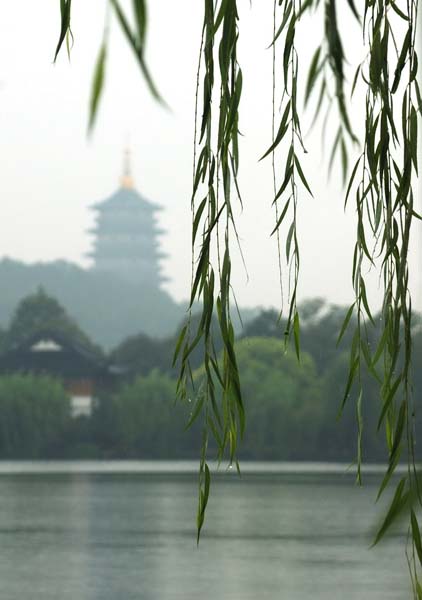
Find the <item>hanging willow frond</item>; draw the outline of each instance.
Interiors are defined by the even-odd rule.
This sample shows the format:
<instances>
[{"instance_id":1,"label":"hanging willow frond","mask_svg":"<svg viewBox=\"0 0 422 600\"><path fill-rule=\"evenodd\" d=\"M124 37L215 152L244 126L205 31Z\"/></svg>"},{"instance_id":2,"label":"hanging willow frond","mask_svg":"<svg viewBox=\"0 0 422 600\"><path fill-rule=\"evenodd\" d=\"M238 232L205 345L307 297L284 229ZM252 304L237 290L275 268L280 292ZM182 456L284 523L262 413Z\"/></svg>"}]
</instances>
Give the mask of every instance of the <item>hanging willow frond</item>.
<instances>
[{"instance_id":1,"label":"hanging willow frond","mask_svg":"<svg viewBox=\"0 0 422 600\"><path fill-rule=\"evenodd\" d=\"M238 16L236 2L204 0L203 38L201 43L203 78L202 103L202 117L199 123L199 135L192 196L193 223L192 252L196 249L200 232L199 254L194 269L191 293L190 308L197 300L202 301L202 315L196 331L192 332L189 323L180 339L174 359L180 358L180 372L177 388L180 398L186 398L191 381L189 361L192 350L202 343L205 377L197 394L191 421L202 418L203 434L199 478L199 498L197 522L198 538L203 525L210 484L210 477L207 462L207 447L210 434L216 443L219 462L227 454L230 464L237 463L237 445L246 424L235 350L234 331L231 318L231 237L237 238L236 224L232 207L233 197L241 201L238 182L239 156L238 136L239 108L242 91L242 72L237 60ZM223 357L218 357L215 351L211 324L215 312L223 345ZM218 102L218 117L213 114L213 102ZM219 189L220 180L222 188L222 199ZM202 200L196 202L198 194Z\"/></svg>"},{"instance_id":2,"label":"hanging willow frond","mask_svg":"<svg viewBox=\"0 0 422 600\"><path fill-rule=\"evenodd\" d=\"M407 474L398 485L384 522L375 539L375 544L382 538L397 515L408 509L413 548L417 550L420 540L414 513L409 508L408 497L414 497L420 502L419 485L414 466L414 409L410 376L411 362L412 308L409 287L408 251L412 221L415 217L412 181L418 174L417 154L418 102L419 92L416 79L417 61L415 46L417 1L410 1L404 11L395 4L386 2L373 3L367 0L364 15L364 30L369 48L368 59L357 71L367 84L364 149L355 166L350 179L347 196L355 185L355 203L358 221L352 274L356 300L354 305L357 321L351 353L349 379L346 396L355 382L360 403L363 397L362 370L365 366L381 383L381 402L379 426L384 422L388 452L388 466L379 491L380 496L388 485L403 453L407 456L409 467ZM378 346L372 352L368 337L373 320L366 292L365 275L368 266L379 265L385 293L382 308L382 321ZM415 561L415 552L412 552L413 567L411 571L414 585L415 597L419 597L420 583ZM377 363L382 362L382 374L378 376ZM358 475L359 481L361 453L358 451ZM400 20L406 20L407 27L403 30ZM391 63L395 64L394 73L389 72ZM362 174L356 183L358 168Z\"/></svg>"},{"instance_id":3,"label":"hanging willow frond","mask_svg":"<svg viewBox=\"0 0 422 600\"><path fill-rule=\"evenodd\" d=\"M366 90L364 134L346 189L345 206L354 199L357 222L352 271L354 297L338 336L340 340L352 322L355 327L350 350L349 370L342 405L355 397L357 421L357 480L361 482L363 407L366 398L362 375L367 370L380 385L379 427L385 427L388 464L378 495L385 493L402 455L406 456L408 471L398 484L374 545L381 540L397 516L407 510L411 547L410 560L414 597L421 599L422 543L415 503L422 505L414 454L414 421L415 407L410 376L412 352L412 306L409 288L409 243L413 219L418 218L414 188L418 172L418 135L422 109L422 100L418 82L418 59L416 51L416 25L418 0L366 0L361 15L353 0L347 0L356 27L361 27L367 58L357 66L351 84L346 76L347 62L337 15L337 0L275 0L272 40L273 80L273 138L262 159L271 155L273 163L275 222L273 231L277 236L281 271L280 239L285 238L284 250L288 266L289 296L286 324L286 340L292 335L298 359L300 354L300 322L297 304L300 259L299 254L297 211L299 194L313 194L301 162L305 152L299 108L299 60L297 40L303 15L321 13L325 34L313 54L303 88L305 109L315 96L314 124L326 108L322 134L333 106L338 113L338 127L332 142L328 171L340 159L344 183L348 179L349 157L357 143L346 99L361 82ZM207 462L209 440L215 440L219 462L225 457L237 465L237 446L246 425L231 317L231 259L233 242L238 243L233 203L242 201L239 189L239 115L243 78L237 58L239 19L236 0L205 0L196 96L192 217L192 248L193 262L190 310L199 302L203 305L199 323L194 327L191 318L181 331L175 350L174 362L181 362L177 393L184 400L196 389L195 401L189 423L202 419L203 437L200 459L197 525L198 541L210 492L210 473ZM132 0L134 27L130 23L118 0L108 0L154 98L161 100L145 61L147 19L146 0ZM370 345L375 325L366 280L368 269L376 269L382 274L383 298L380 337L375 348ZM106 46L103 42L97 63L91 100L90 123L94 121L103 85ZM60 0L61 24L55 59L70 31L71 0ZM203 378L198 384L191 372L190 355L200 345L203 351ZM215 313L223 346L222 358L215 352L213 321ZM281 119L275 128L276 80L281 82ZM282 156L280 172L275 167L275 156ZM203 103L200 119L198 106Z\"/></svg>"}]
</instances>

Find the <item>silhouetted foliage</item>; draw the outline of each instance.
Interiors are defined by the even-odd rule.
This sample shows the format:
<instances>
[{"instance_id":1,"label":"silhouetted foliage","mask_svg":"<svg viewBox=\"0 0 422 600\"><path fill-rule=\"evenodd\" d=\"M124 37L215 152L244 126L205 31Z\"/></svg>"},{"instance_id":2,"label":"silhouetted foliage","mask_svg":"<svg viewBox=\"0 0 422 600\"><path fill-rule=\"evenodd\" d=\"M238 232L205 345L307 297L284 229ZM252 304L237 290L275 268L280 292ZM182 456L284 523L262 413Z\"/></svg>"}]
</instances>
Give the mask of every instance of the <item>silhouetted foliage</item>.
<instances>
[{"instance_id":1,"label":"silhouetted foliage","mask_svg":"<svg viewBox=\"0 0 422 600\"><path fill-rule=\"evenodd\" d=\"M36 333L45 332L55 332L63 335L71 340L94 350L100 354L101 352L100 348L94 345L88 337L79 327L75 321L69 316L65 310L56 299L46 294L41 286L36 293L26 297L19 303L15 311L8 330L6 334L3 346L5 350L12 349L20 344Z\"/></svg>"}]
</instances>

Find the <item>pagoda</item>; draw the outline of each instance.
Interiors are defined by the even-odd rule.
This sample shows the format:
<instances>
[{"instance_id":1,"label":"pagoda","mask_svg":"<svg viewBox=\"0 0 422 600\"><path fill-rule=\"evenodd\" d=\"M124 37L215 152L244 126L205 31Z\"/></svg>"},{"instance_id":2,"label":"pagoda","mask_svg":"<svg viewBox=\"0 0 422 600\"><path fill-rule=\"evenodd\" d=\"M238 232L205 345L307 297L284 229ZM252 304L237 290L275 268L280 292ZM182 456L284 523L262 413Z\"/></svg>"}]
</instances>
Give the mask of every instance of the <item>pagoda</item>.
<instances>
[{"instance_id":1,"label":"pagoda","mask_svg":"<svg viewBox=\"0 0 422 600\"><path fill-rule=\"evenodd\" d=\"M88 255L93 261L93 269L100 272L109 273L149 288L158 289L165 278L161 274L160 260L166 255L160 251L158 238L164 231L157 226L156 214L162 208L149 201L136 191L134 187L130 169L130 159L129 152L125 151L124 169L119 189L107 199L91 206L96 213L96 225L89 232L95 236L92 250Z\"/></svg>"}]
</instances>

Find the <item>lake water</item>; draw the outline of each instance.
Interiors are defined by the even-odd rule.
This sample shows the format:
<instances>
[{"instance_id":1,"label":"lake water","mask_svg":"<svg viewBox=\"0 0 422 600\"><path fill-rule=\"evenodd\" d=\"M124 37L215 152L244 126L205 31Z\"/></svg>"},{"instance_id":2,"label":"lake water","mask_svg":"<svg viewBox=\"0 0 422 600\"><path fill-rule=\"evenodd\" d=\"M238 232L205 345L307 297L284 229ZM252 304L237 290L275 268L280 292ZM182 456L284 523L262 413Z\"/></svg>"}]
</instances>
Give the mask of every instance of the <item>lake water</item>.
<instances>
[{"instance_id":1,"label":"lake water","mask_svg":"<svg viewBox=\"0 0 422 600\"><path fill-rule=\"evenodd\" d=\"M340 600L406 600L411 597L404 551L405 538L398 533L375 549L369 550L373 530L376 525L380 507L373 506L378 478L376 471L366 474L364 488L355 487L352 474L342 465L245 464L242 479L232 472L223 472L214 478L204 532L198 549L195 536L196 482L194 472L197 466L190 463L0 463L0 600L226 600Z\"/></svg>"}]
</instances>

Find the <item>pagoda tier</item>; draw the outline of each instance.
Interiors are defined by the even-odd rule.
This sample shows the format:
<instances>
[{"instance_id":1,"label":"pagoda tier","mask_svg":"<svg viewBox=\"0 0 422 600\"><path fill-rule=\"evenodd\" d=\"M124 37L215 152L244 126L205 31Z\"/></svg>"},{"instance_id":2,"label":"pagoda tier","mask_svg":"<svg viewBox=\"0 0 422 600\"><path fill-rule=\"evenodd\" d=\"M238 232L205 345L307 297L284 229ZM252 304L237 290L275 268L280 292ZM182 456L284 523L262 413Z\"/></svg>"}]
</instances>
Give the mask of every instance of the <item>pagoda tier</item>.
<instances>
[{"instance_id":1,"label":"pagoda tier","mask_svg":"<svg viewBox=\"0 0 422 600\"><path fill-rule=\"evenodd\" d=\"M100 271L109 272L129 280L156 288L160 286L165 279L161 273L160 261L167 255L160 250L159 236L165 232L157 226L155 215L162 208L150 202L131 187L131 179L126 177L122 179L123 185L114 194L102 202L92 205L96 215L96 225L88 231L94 235L94 241L93 248L88 256L93 259L93 268Z\"/></svg>"}]
</instances>

